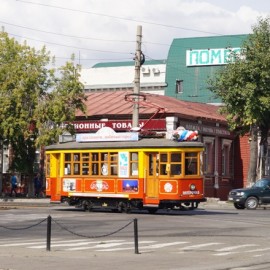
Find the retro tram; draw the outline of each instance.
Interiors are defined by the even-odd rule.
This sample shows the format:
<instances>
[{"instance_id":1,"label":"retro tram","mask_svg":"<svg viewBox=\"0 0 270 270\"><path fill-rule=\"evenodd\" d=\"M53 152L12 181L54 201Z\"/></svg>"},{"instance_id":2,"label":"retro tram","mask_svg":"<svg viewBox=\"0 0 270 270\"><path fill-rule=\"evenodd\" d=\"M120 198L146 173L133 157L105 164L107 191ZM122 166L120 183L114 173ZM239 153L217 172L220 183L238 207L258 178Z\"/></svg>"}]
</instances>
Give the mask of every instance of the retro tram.
<instances>
[{"instance_id":1,"label":"retro tram","mask_svg":"<svg viewBox=\"0 0 270 270\"><path fill-rule=\"evenodd\" d=\"M147 209L150 213L154 213L159 209L180 209L187 208L192 209L197 208L199 203L205 201L203 186L203 177L201 173L201 161L204 148L203 143L195 141L178 142L173 140L162 138L139 138L138 133L132 132L101 135L97 134L78 134L75 141L57 144L46 147L46 194L51 198L51 202L67 202L71 205L90 211L95 208L106 207L113 211L128 212L133 209Z\"/></svg>"}]
</instances>

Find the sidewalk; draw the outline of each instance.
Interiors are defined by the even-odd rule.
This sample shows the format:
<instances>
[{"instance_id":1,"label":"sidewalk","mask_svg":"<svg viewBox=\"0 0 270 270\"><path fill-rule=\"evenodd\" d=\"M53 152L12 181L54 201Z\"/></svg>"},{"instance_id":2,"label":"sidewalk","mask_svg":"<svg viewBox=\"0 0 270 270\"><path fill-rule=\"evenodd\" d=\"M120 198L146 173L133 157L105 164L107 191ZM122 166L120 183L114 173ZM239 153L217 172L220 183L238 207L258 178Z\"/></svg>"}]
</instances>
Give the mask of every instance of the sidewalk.
<instances>
[{"instance_id":1,"label":"sidewalk","mask_svg":"<svg viewBox=\"0 0 270 270\"><path fill-rule=\"evenodd\" d=\"M230 208L234 209L234 208L233 204L226 201L220 201L220 199L218 198L207 198L207 201L199 204L199 208L215 207L220 208Z\"/></svg>"},{"instance_id":2,"label":"sidewalk","mask_svg":"<svg viewBox=\"0 0 270 270\"><path fill-rule=\"evenodd\" d=\"M0 197L0 207L7 206L24 206L22 205L31 206L50 206L50 198L36 198L14 197Z\"/></svg>"},{"instance_id":3,"label":"sidewalk","mask_svg":"<svg viewBox=\"0 0 270 270\"><path fill-rule=\"evenodd\" d=\"M57 205L57 203L50 203L50 198L38 198L10 197L0 197L0 207L7 206L41 206L48 207L51 205ZM217 198L207 198L207 201L199 204L199 208L217 207L218 208L233 208L233 204L226 202L228 201L221 201Z\"/></svg>"}]
</instances>

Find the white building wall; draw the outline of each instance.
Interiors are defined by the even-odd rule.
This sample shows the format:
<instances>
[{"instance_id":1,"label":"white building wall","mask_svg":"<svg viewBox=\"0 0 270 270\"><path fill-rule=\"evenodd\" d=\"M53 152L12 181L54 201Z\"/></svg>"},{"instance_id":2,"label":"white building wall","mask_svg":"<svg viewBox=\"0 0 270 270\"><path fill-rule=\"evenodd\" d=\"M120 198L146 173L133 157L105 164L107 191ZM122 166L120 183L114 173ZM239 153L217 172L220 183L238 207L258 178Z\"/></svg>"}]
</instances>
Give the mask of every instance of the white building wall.
<instances>
[{"instance_id":1,"label":"white building wall","mask_svg":"<svg viewBox=\"0 0 270 270\"><path fill-rule=\"evenodd\" d=\"M89 91L106 90L128 89L133 87L133 83L135 74L135 66L121 66L117 67L101 67L85 69L81 69L81 82L85 85L85 89ZM141 67L140 80L142 91L154 93L164 95L164 89L166 85L165 80L166 64L157 64L155 65L144 65Z\"/></svg>"}]
</instances>

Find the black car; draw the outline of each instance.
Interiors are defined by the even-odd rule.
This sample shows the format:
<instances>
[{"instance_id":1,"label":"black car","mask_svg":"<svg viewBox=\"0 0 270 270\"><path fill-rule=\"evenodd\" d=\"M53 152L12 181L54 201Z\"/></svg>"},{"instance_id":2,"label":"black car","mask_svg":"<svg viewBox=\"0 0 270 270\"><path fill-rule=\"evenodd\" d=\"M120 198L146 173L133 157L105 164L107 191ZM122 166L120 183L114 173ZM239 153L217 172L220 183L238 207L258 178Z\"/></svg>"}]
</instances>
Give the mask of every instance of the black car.
<instances>
[{"instance_id":1,"label":"black car","mask_svg":"<svg viewBox=\"0 0 270 270\"><path fill-rule=\"evenodd\" d=\"M229 202L233 202L236 209L256 209L259 205L263 205L270 204L270 179L265 178L258 180L252 187L248 188L234 189L229 192L228 199Z\"/></svg>"}]
</instances>

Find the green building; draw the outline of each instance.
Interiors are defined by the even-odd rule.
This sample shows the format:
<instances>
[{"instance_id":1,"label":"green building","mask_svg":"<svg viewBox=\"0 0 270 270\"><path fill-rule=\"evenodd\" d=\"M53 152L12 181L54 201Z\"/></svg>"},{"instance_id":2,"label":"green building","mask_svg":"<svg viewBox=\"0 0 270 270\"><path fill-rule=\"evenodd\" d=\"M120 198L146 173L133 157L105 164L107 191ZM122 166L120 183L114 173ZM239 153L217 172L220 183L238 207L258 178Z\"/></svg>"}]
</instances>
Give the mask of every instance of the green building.
<instances>
[{"instance_id":1,"label":"green building","mask_svg":"<svg viewBox=\"0 0 270 270\"><path fill-rule=\"evenodd\" d=\"M242 46L243 42L247 37L247 35L227 35L225 36L197 37L195 38L178 38L173 40L168 54L166 70L166 80L167 86L165 90L165 95L188 101L208 103L220 103L220 100L216 99L213 94L208 88L207 80L214 75L216 71L228 62L228 56L232 50L236 52L239 51Z\"/></svg>"}]
</instances>

